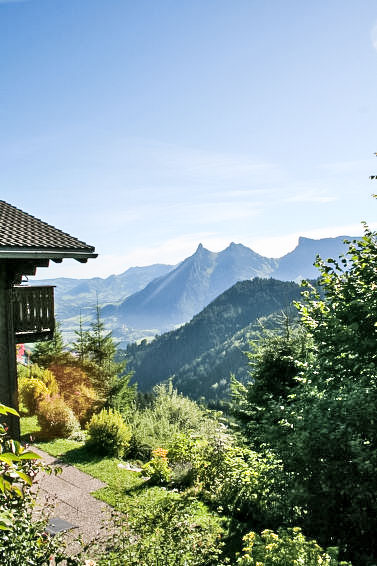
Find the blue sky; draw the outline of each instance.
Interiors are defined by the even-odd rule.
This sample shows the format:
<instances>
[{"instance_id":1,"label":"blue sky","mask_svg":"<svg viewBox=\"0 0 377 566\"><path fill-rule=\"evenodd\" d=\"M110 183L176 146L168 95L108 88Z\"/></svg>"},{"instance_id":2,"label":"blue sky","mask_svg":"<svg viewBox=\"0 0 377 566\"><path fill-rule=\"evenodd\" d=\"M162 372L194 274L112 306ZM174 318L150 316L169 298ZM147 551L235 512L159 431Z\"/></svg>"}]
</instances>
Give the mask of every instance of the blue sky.
<instances>
[{"instance_id":1,"label":"blue sky","mask_svg":"<svg viewBox=\"0 0 377 566\"><path fill-rule=\"evenodd\" d=\"M377 171L377 75L377 2L372 0L157 0L0 0L0 198L96 246L100 258L83 265L68 261L39 272L40 277L71 276L81 277L104 276L124 271L128 266L178 262L194 252L199 242L216 252L235 240L263 254L278 257L293 248L299 235L318 237L359 234L361 219L375 226L377 204L370 196L377 188L368 177Z\"/></svg>"}]
</instances>

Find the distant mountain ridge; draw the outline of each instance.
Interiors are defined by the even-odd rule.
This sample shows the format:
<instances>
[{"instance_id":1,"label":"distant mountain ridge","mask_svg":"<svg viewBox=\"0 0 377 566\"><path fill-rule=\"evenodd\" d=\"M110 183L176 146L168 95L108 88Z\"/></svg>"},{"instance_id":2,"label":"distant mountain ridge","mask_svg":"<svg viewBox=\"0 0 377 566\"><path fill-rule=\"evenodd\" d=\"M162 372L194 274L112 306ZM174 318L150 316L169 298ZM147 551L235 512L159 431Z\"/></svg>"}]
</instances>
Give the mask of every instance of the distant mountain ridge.
<instances>
[{"instance_id":1,"label":"distant mountain ridge","mask_svg":"<svg viewBox=\"0 0 377 566\"><path fill-rule=\"evenodd\" d=\"M119 305L109 305L103 309L103 316L116 320L125 326L139 329L148 328L155 328L166 331L188 321L219 295L237 282L258 277L297 281L306 278L314 279L319 275L313 264L319 252L324 258L337 257L346 250L343 244L344 237L319 239L300 238L298 245L293 251L279 259L265 258L241 244L231 244L224 250L218 253L210 252L200 244L195 253L177 266L164 276L152 281L142 290L127 298Z\"/></svg>"},{"instance_id":2,"label":"distant mountain ridge","mask_svg":"<svg viewBox=\"0 0 377 566\"><path fill-rule=\"evenodd\" d=\"M258 277L292 281L299 281L303 278L315 279L318 274L313 264L318 253L324 258L336 258L347 249L342 242L347 236L341 236L334 238L326 238L317 240L301 237L295 249L278 259L264 257L244 245L232 243L224 250L216 253L208 250L200 243L194 254L175 266L159 264L143 267L132 267L120 275L113 275L105 279L97 278L80 280L62 278L47 281L56 286L56 306L57 318L62 322L63 330L72 334L77 327L80 310L87 316L94 312L97 296L105 323L123 345L140 338L153 336L174 328L187 322L218 296L237 282Z\"/></svg>"},{"instance_id":3,"label":"distant mountain ridge","mask_svg":"<svg viewBox=\"0 0 377 566\"><path fill-rule=\"evenodd\" d=\"M206 249L200 244L194 254L182 262L166 275L152 281L142 290L127 298L118 306L109 305L103 309L103 317L115 316L129 326L136 328L161 328L168 329L188 321L225 290L238 281L260 277L269 277L277 264L276 260L263 257L241 244L232 243L229 247L217 254Z\"/></svg>"},{"instance_id":4,"label":"distant mountain ridge","mask_svg":"<svg viewBox=\"0 0 377 566\"><path fill-rule=\"evenodd\" d=\"M243 352L249 348L248 342L252 338L256 338L261 329L259 322L263 320L264 327L273 327L277 325L277 318L282 311L289 312L291 317L295 317L295 310L292 306L292 301L301 299L301 287L293 282L285 282L272 279L255 278L237 283L214 300L189 322L177 329L158 336L151 343L131 344L126 349L127 369L134 371L133 381L137 382L140 390L147 391L160 382L172 378L175 386L183 393L197 399L203 396L208 400L223 399L229 386L230 373L235 373L239 379L247 375L247 359Z\"/></svg>"},{"instance_id":5,"label":"distant mountain ridge","mask_svg":"<svg viewBox=\"0 0 377 566\"><path fill-rule=\"evenodd\" d=\"M282 257L278 260L278 264L272 275L274 278L282 280L293 280L297 281L304 278L309 279L314 279L318 277L318 270L313 264L317 254L324 259L332 258L337 259L345 250L344 240L351 240L356 239L345 236L340 236L335 238L325 238L317 240L304 237L299 237L298 244L293 250ZM313 258L310 266L308 258Z\"/></svg>"}]
</instances>

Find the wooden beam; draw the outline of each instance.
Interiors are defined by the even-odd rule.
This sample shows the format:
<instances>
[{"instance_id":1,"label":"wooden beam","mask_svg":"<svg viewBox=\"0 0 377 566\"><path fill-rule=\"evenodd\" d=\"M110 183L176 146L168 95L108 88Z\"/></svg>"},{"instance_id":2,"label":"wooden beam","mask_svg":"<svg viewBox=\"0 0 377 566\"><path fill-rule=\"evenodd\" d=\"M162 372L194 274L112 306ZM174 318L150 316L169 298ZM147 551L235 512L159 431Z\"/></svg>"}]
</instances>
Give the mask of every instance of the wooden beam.
<instances>
[{"instance_id":1,"label":"wooden beam","mask_svg":"<svg viewBox=\"0 0 377 566\"><path fill-rule=\"evenodd\" d=\"M16 355L15 340L13 324L13 306L11 298L11 290L15 275L12 269L6 263L0 262L0 402L17 410L18 410L17 377ZM9 417L7 420L9 424L9 433L13 439L18 440L20 436L19 421L18 417Z\"/></svg>"}]
</instances>

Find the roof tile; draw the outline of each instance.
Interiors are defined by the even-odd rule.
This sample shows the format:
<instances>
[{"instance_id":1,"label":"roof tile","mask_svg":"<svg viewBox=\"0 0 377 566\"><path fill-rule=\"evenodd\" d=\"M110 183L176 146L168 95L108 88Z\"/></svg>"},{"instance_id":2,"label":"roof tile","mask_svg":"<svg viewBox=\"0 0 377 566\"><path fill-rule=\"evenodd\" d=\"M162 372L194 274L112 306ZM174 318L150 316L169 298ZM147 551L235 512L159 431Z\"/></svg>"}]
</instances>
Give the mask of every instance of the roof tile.
<instances>
[{"instance_id":1,"label":"roof tile","mask_svg":"<svg viewBox=\"0 0 377 566\"><path fill-rule=\"evenodd\" d=\"M0 248L32 249L35 250L56 250L81 251L90 253L94 252L94 247L87 244L27 213L5 202L0 200Z\"/></svg>"}]
</instances>

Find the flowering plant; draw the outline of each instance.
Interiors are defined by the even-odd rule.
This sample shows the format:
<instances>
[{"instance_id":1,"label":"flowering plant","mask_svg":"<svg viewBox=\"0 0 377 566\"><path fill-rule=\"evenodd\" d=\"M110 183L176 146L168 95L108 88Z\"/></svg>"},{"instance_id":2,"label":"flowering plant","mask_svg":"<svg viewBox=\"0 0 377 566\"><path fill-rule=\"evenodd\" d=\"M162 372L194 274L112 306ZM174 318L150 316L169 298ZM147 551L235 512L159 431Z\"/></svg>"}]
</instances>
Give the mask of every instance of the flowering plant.
<instances>
[{"instance_id":1,"label":"flowering plant","mask_svg":"<svg viewBox=\"0 0 377 566\"><path fill-rule=\"evenodd\" d=\"M150 482L157 485L163 485L168 483L171 479L172 470L169 466L168 460L167 456L168 450L159 447L152 451L152 459L143 466L142 470L143 474L148 476L150 478Z\"/></svg>"}]
</instances>

